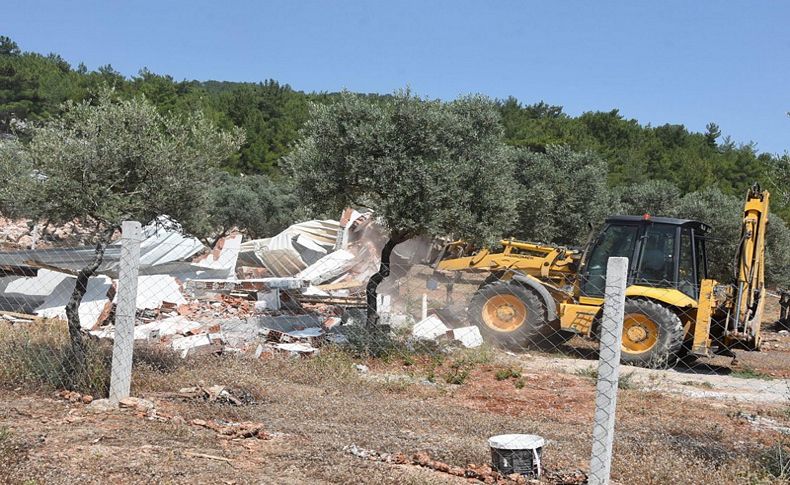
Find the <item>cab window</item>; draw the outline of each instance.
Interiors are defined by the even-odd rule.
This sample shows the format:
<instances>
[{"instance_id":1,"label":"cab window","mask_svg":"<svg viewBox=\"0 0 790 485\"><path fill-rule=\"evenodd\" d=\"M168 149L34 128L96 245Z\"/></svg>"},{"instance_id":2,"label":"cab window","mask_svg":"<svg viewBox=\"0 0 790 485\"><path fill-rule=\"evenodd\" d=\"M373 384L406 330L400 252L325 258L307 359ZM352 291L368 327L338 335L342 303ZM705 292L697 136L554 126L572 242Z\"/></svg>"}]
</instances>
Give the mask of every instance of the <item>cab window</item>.
<instances>
[{"instance_id":1,"label":"cab window","mask_svg":"<svg viewBox=\"0 0 790 485\"><path fill-rule=\"evenodd\" d=\"M678 268L678 289L685 294L693 298L697 299L697 288L698 282L694 270L694 255L692 249L691 233L689 228L683 228L681 232L679 265Z\"/></svg>"},{"instance_id":2,"label":"cab window","mask_svg":"<svg viewBox=\"0 0 790 485\"><path fill-rule=\"evenodd\" d=\"M675 239L677 226L661 224L651 224L647 228L643 239L640 262L638 270L638 283L644 284L648 286L657 286L666 287L667 282L674 282L675 252Z\"/></svg>"},{"instance_id":3,"label":"cab window","mask_svg":"<svg viewBox=\"0 0 790 485\"><path fill-rule=\"evenodd\" d=\"M605 288L606 266L610 257L623 257L632 258L639 228L637 225L608 225L603 232L589 255L586 267L586 276L581 284L581 292L587 296L603 296Z\"/></svg>"}]
</instances>

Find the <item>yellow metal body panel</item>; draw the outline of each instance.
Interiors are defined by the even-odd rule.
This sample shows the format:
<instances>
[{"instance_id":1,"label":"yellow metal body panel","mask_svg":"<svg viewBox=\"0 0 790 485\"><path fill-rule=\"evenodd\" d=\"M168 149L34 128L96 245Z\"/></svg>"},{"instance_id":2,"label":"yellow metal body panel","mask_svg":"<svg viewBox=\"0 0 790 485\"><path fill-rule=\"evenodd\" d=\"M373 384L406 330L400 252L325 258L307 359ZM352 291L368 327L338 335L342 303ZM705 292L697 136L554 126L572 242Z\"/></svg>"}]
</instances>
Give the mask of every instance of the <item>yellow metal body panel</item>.
<instances>
[{"instance_id":1,"label":"yellow metal body panel","mask_svg":"<svg viewBox=\"0 0 790 485\"><path fill-rule=\"evenodd\" d=\"M579 296L578 300L580 304L589 305L593 305L598 306L603 305L605 299L601 298L584 296Z\"/></svg>"},{"instance_id":2,"label":"yellow metal body panel","mask_svg":"<svg viewBox=\"0 0 790 485\"><path fill-rule=\"evenodd\" d=\"M660 288L632 284L626 290L626 296L632 298L647 298L678 309L688 339L693 338L693 353L709 356L712 347L711 323L714 316L732 315L732 323L728 321L723 336L725 346L735 343L747 343L753 348L759 348L761 318L765 301L764 286L765 237L768 219L769 193L754 187L748 194L744 207L736 285L724 292L715 280L701 280L699 301L672 287ZM473 248L460 241L446 246L448 258L437 262L436 270L453 271L473 270L497 272L505 272L505 278L511 277L510 270L524 274L539 281L549 289L556 300L562 329L589 336L594 321L603 304L603 298L580 295L576 270L581 254L577 251L561 247L511 240L502 240L503 250L495 254L484 248L472 256L462 256Z\"/></svg>"},{"instance_id":3,"label":"yellow metal body panel","mask_svg":"<svg viewBox=\"0 0 790 485\"><path fill-rule=\"evenodd\" d=\"M710 356L711 345L710 332L711 320L714 309L717 305L713 290L716 284L715 280L706 279L702 281L700 288L700 297L694 325L694 335L692 347L692 353L703 356Z\"/></svg>"},{"instance_id":4,"label":"yellow metal body panel","mask_svg":"<svg viewBox=\"0 0 790 485\"><path fill-rule=\"evenodd\" d=\"M643 297L662 302L672 306L683 308L696 308L697 301L678 290L673 288L660 288L635 285L631 285L626 290L626 297Z\"/></svg>"},{"instance_id":5,"label":"yellow metal body panel","mask_svg":"<svg viewBox=\"0 0 790 485\"><path fill-rule=\"evenodd\" d=\"M761 321L765 303L764 290L764 276L766 233L769 212L769 203L770 195L768 191L760 192L754 189L749 192L744 209L738 267L737 290L734 303L734 318L738 328L727 334L726 340L742 340L755 349L759 349L760 343Z\"/></svg>"},{"instance_id":6,"label":"yellow metal body panel","mask_svg":"<svg viewBox=\"0 0 790 485\"><path fill-rule=\"evenodd\" d=\"M512 240L502 240L503 250L499 253L492 253L487 249L483 249L471 256L445 259L436 264L436 270L447 271L472 270L500 271L515 270L533 276L552 279L560 279L575 275L572 265L578 257L578 252L567 248L536 244ZM454 245L459 248L459 243L452 243L448 251L452 251Z\"/></svg>"},{"instance_id":7,"label":"yellow metal body panel","mask_svg":"<svg viewBox=\"0 0 790 485\"><path fill-rule=\"evenodd\" d=\"M560 303L560 323L561 329L570 331L584 335L589 335L595 318L601 309L601 305L588 305L572 303Z\"/></svg>"}]
</instances>

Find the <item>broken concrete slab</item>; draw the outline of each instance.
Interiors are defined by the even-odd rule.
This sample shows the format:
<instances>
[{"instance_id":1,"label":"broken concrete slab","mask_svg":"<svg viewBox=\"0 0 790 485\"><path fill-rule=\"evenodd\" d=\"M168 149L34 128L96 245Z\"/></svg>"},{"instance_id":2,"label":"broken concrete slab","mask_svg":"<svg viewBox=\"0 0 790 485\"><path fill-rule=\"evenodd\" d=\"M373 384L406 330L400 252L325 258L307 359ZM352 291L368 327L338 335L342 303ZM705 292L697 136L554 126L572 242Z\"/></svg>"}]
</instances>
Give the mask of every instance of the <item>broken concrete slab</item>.
<instances>
[{"instance_id":1,"label":"broken concrete slab","mask_svg":"<svg viewBox=\"0 0 790 485\"><path fill-rule=\"evenodd\" d=\"M187 335L196 333L206 325L198 322L192 321L183 316L178 316L134 326L134 340L141 340L159 339L163 337L177 335Z\"/></svg>"},{"instance_id":2,"label":"broken concrete slab","mask_svg":"<svg viewBox=\"0 0 790 485\"><path fill-rule=\"evenodd\" d=\"M311 296L327 297L332 296L328 292L321 289L317 286L310 285L302 291L302 295Z\"/></svg>"},{"instance_id":3,"label":"broken concrete slab","mask_svg":"<svg viewBox=\"0 0 790 485\"><path fill-rule=\"evenodd\" d=\"M446 335L450 329L435 315L431 315L426 318L416 323L412 329L412 334L415 338L429 340L434 340L441 336Z\"/></svg>"},{"instance_id":4,"label":"broken concrete slab","mask_svg":"<svg viewBox=\"0 0 790 485\"><path fill-rule=\"evenodd\" d=\"M103 413L110 412L114 411L118 409L118 404L113 402L108 399L96 399L89 403L86 407L86 411L93 413Z\"/></svg>"},{"instance_id":5,"label":"broken concrete slab","mask_svg":"<svg viewBox=\"0 0 790 485\"><path fill-rule=\"evenodd\" d=\"M459 341L465 348L475 348L481 346L483 343L483 338L478 327L474 326L470 326L466 327L458 328L452 330L453 339Z\"/></svg>"},{"instance_id":6,"label":"broken concrete slab","mask_svg":"<svg viewBox=\"0 0 790 485\"><path fill-rule=\"evenodd\" d=\"M79 308L80 323L83 329L91 330L95 328L102 316L108 314L111 303L108 295L113 287L112 280L105 276L98 276L89 279L86 293ZM37 315L49 318L66 318L65 308L76 285L76 278L70 277L62 281L35 311Z\"/></svg>"},{"instance_id":7,"label":"broken concrete slab","mask_svg":"<svg viewBox=\"0 0 790 485\"><path fill-rule=\"evenodd\" d=\"M214 249L203 255L195 257L192 261L178 261L154 266L148 270L141 269L141 274L167 274L175 277L182 281L197 279L219 279L223 280L235 278L235 274L242 236L237 234L222 239Z\"/></svg>"},{"instance_id":8,"label":"broken concrete slab","mask_svg":"<svg viewBox=\"0 0 790 485\"><path fill-rule=\"evenodd\" d=\"M336 278L346 272L353 266L355 255L346 250L339 250L328 254L295 275L295 277L308 281L313 285L318 285Z\"/></svg>"},{"instance_id":9,"label":"broken concrete slab","mask_svg":"<svg viewBox=\"0 0 790 485\"><path fill-rule=\"evenodd\" d=\"M255 304L255 308L256 312L269 311L275 311L280 310L281 307L280 290L276 288L268 291L261 291L257 292L257 300Z\"/></svg>"},{"instance_id":10,"label":"broken concrete slab","mask_svg":"<svg viewBox=\"0 0 790 485\"><path fill-rule=\"evenodd\" d=\"M260 337L260 329L254 319L243 319L238 318L234 319L227 319L220 322L219 323L223 339L228 346L241 349L246 348L249 344L253 344Z\"/></svg>"},{"instance_id":11,"label":"broken concrete slab","mask_svg":"<svg viewBox=\"0 0 790 485\"><path fill-rule=\"evenodd\" d=\"M121 409L122 408L132 409L138 412L146 414L153 413L155 410L155 404L151 401L146 399L134 397L126 397L119 400L118 405Z\"/></svg>"},{"instance_id":12,"label":"broken concrete slab","mask_svg":"<svg viewBox=\"0 0 790 485\"><path fill-rule=\"evenodd\" d=\"M325 318L319 315L313 314L306 314L304 315L263 315L249 319L256 324L261 330L277 332L296 337L301 336L300 332L306 329L317 329L321 331Z\"/></svg>"},{"instance_id":13,"label":"broken concrete slab","mask_svg":"<svg viewBox=\"0 0 790 485\"><path fill-rule=\"evenodd\" d=\"M56 289L70 275L46 269L40 269L35 277L21 277L8 282L4 290L5 293L10 293L21 294L29 296L38 296L45 297L53 293Z\"/></svg>"},{"instance_id":14,"label":"broken concrete slab","mask_svg":"<svg viewBox=\"0 0 790 485\"><path fill-rule=\"evenodd\" d=\"M182 316L177 316L159 320L137 325L134 327L134 340L159 340L165 337L178 336L185 336L200 333L206 333L205 329L210 328L208 324L191 321ZM114 327L111 325L89 332L98 338L114 339L115 332Z\"/></svg>"},{"instance_id":15,"label":"broken concrete slab","mask_svg":"<svg viewBox=\"0 0 790 485\"><path fill-rule=\"evenodd\" d=\"M291 277L277 277L275 278L262 278L238 280L236 279L193 279L185 281L184 286L184 292L191 297L198 297L206 294L213 293L228 294L232 292L256 292L267 291L273 289L300 289L307 285L303 280Z\"/></svg>"},{"instance_id":16,"label":"broken concrete slab","mask_svg":"<svg viewBox=\"0 0 790 485\"><path fill-rule=\"evenodd\" d=\"M311 355L317 352L318 349L308 344L302 343L280 343L273 345L273 348L291 353L292 356Z\"/></svg>"},{"instance_id":17,"label":"broken concrete slab","mask_svg":"<svg viewBox=\"0 0 790 485\"><path fill-rule=\"evenodd\" d=\"M415 324L415 320L412 316L404 314L398 313L387 313L380 316L382 324L388 325L394 330L402 329L406 328L411 327Z\"/></svg>"},{"instance_id":18,"label":"broken concrete slab","mask_svg":"<svg viewBox=\"0 0 790 485\"><path fill-rule=\"evenodd\" d=\"M242 234L236 234L221 239L217 244L214 249L204 256L193 259L193 265L200 273L200 268L207 272L216 273L215 278L230 278L234 277L242 241ZM199 273L198 277L210 277L207 275L201 276Z\"/></svg>"},{"instance_id":19,"label":"broken concrete slab","mask_svg":"<svg viewBox=\"0 0 790 485\"><path fill-rule=\"evenodd\" d=\"M179 352L182 358L204 353L211 353L220 350L222 339L220 334L200 334L198 335L186 336L173 339L170 346L175 350Z\"/></svg>"},{"instance_id":20,"label":"broken concrete slab","mask_svg":"<svg viewBox=\"0 0 790 485\"><path fill-rule=\"evenodd\" d=\"M184 304L188 302L182 293L181 288L176 278L168 275L141 275L138 280L136 306L138 310L159 308L166 302L177 305ZM117 302L117 298L113 302Z\"/></svg>"}]
</instances>

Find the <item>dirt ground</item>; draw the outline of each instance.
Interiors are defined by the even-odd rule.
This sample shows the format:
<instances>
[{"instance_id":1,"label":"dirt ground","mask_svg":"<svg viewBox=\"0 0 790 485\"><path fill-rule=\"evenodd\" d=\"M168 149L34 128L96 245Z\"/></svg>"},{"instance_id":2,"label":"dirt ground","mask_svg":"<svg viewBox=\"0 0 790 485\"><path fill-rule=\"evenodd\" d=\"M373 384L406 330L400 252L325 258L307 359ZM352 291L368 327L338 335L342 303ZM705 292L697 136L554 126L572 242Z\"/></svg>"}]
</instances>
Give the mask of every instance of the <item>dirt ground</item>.
<instances>
[{"instance_id":1,"label":"dirt ground","mask_svg":"<svg viewBox=\"0 0 790 485\"><path fill-rule=\"evenodd\" d=\"M365 460L343 450L351 444L381 452L411 454L423 451L452 465L483 464L491 460L485 439L501 433L537 433L549 439L544 456L545 467L554 477L588 469L595 381L576 368L551 368L553 359L538 355L514 356L488 350L459 353L440 363L428 357L397 356L362 361L340 352L327 352L314 359L274 359L263 361L209 357L193 359L166 371L136 369L133 395L150 398L163 420L151 419L131 409L92 414L86 405L57 398L50 392L7 388L0 392L0 483L225 483L461 483L465 480L412 465L397 465ZM620 390L613 476L620 483L783 483L766 472L763 462L790 427L790 401L749 401L659 391L631 380L627 389ZM223 384L251 398L243 406L167 397L161 393L198 384ZM231 439L191 422L196 419L223 423L247 421L261 422L271 439ZM460 384L446 383L459 364L469 372ZM688 389L715 390L717 384L703 387L691 383ZM367 364L368 372L357 371L355 364ZM514 370L514 375L503 378L502 369Z\"/></svg>"},{"instance_id":2,"label":"dirt ground","mask_svg":"<svg viewBox=\"0 0 790 485\"><path fill-rule=\"evenodd\" d=\"M132 395L153 401L156 411L147 415L132 409L93 413L87 405L57 397L54 389L28 382L0 382L0 483L281 483L467 483L464 479L411 464L395 464L361 458L347 451L351 445L382 453L402 453L408 456L422 452L456 467L491 462L486 438L499 433L527 433L543 435L549 442L544 450L545 483L577 483L589 468L594 394L595 363L591 342L574 338L566 349L553 353L527 352L516 354L487 348L428 354L399 351L382 358L361 358L327 347L315 358L257 360L231 356L203 356L156 365L142 364L135 367ZM720 358L662 371L624 367L618 401L613 478L618 483L787 483L777 469L786 464L790 438L790 336L771 323L779 306L769 302L763 352L738 352L738 362ZM223 385L243 399L241 405L172 396L183 387ZM195 420L227 427L243 422L261 423L268 439L227 437ZM401 288L402 303L418 313L421 288ZM442 298L437 289L430 301Z\"/></svg>"}]
</instances>

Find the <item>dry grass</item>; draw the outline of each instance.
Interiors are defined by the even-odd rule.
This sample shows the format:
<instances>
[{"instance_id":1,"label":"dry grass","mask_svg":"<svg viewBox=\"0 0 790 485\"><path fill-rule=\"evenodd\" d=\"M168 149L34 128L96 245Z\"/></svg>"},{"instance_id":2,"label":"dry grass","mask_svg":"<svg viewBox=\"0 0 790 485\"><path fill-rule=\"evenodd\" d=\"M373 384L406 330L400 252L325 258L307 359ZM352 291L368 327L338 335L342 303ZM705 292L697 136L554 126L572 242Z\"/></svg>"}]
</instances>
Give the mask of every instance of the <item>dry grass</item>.
<instances>
[{"instance_id":1,"label":"dry grass","mask_svg":"<svg viewBox=\"0 0 790 485\"><path fill-rule=\"evenodd\" d=\"M215 481L298 483L453 483L449 477L421 469L363 461L342 451L350 443L388 453L428 451L435 458L457 465L490 461L485 439L495 434L514 432L543 434L550 442L544 453L548 469L588 469L595 382L588 378L546 370L509 372L505 378L497 354L489 349L451 353L445 357L409 353L403 349L384 358L363 357L331 348L312 359L276 358L265 360L209 356L180 361L169 353L146 349L135 366L132 394L151 397L163 413L182 416L187 422L193 418L264 422L268 432L285 434L270 441L250 443L223 441L211 432L185 424L150 421L127 414L91 415L80 405L47 399L55 383L44 373L31 373L23 363L41 355L33 343L42 343L57 349L58 334L30 332L0 339L3 388L23 388L20 392L4 391L0 395L0 428L22 453L2 453L8 476L0 482L63 483L78 480L88 483L131 482L205 483ZM620 392L613 477L620 483L782 483L780 461L769 459L782 437L771 430L756 430L734 417L734 406L628 388ZM214 402L157 398L157 394L199 384L221 384L250 397L250 404L239 406ZM234 466L183 455L190 450L229 458ZM789 424L790 415L774 409L750 409ZM354 368L360 362L371 369L365 375ZM10 355L8 343L14 342L15 355ZM453 378L463 371L463 379Z\"/></svg>"}]
</instances>

